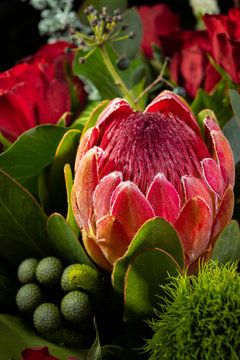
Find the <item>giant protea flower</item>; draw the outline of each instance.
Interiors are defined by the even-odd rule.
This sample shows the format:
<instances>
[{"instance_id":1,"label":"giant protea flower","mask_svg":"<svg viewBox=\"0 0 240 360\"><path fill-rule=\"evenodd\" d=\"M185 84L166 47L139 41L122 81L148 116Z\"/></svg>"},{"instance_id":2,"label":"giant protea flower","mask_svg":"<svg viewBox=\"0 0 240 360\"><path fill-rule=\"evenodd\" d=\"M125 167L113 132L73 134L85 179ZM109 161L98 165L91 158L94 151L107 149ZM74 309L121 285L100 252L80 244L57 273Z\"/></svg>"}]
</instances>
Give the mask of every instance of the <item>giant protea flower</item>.
<instances>
[{"instance_id":1,"label":"giant protea flower","mask_svg":"<svg viewBox=\"0 0 240 360\"><path fill-rule=\"evenodd\" d=\"M111 271L113 265L118 258L123 256L137 231L149 218L162 217L172 225L178 233L185 255L185 267L193 262L208 249L209 251L217 236L231 219L234 202L233 190L234 180L234 168L233 155L229 144L214 117L206 116L203 122L204 135L201 135L200 128L190 109L180 97L168 91L164 91L151 102L143 113L133 111L125 100L118 98L109 103L99 117L95 126L86 131L79 145L75 166L75 180L72 192L72 205L76 221L82 232L84 245L91 258L100 266L106 270Z\"/></svg>"}]
</instances>

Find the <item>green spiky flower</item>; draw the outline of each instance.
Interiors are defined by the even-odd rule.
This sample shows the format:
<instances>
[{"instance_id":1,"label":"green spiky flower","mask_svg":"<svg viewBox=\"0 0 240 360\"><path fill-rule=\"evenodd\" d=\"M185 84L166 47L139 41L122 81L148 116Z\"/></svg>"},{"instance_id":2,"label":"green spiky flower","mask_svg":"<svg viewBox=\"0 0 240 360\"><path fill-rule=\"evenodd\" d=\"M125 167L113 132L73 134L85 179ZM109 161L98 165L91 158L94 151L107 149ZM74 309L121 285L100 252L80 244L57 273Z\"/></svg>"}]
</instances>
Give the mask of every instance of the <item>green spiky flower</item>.
<instances>
[{"instance_id":1,"label":"green spiky flower","mask_svg":"<svg viewBox=\"0 0 240 360\"><path fill-rule=\"evenodd\" d=\"M162 306L162 312L156 312L158 318L149 322L154 334L152 338L146 341L145 350L151 354L149 360L192 360L196 359L207 360L223 360L228 359L235 360L239 360L240 348L240 276L238 272L236 264L228 264L218 268L215 263L209 263L199 272L198 277L194 277L180 276L172 279L171 283L163 287L168 295L168 297Z\"/></svg>"}]
</instances>

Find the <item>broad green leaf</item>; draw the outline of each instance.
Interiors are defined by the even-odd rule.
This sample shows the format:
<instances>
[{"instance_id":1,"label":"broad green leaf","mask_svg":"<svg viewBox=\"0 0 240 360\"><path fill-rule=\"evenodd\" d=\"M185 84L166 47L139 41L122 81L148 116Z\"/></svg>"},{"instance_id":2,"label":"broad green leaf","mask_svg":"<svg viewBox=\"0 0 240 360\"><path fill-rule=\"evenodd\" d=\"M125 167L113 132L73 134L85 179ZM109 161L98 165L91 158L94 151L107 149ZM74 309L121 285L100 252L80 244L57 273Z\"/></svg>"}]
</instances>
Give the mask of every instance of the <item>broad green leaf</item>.
<instances>
[{"instance_id":1,"label":"broad green leaf","mask_svg":"<svg viewBox=\"0 0 240 360\"><path fill-rule=\"evenodd\" d=\"M18 317L12 316L10 315L0 314L0 339L1 344L0 349L0 358L3 360L13 359L16 360L21 360L22 358L21 353L25 348L29 348L45 346L48 347L50 354L55 357L62 360L67 360L69 356L81 360L83 360L86 354L87 354L87 350L75 349L75 350L59 346L52 343L44 339L37 335L32 326L27 322Z\"/></svg>"},{"instance_id":2,"label":"broad green leaf","mask_svg":"<svg viewBox=\"0 0 240 360\"><path fill-rule=\"evenodd\" d=\"M109 10L109 15L113 15L114 10L119 8L121 12L124 12L128 5L128 4L127 0L120 0L122 1L116 0L84 0L81 5L78 13L81 21L84 25L88 25L87 17L84 12L84 9L89 6L92 5L97 9L100 14L102 11L102 7L107 7Z\"/></svg>"},{"instance_id":3,"label":"broad green leaf","mask_svg":"<svg viewBox=\"0 0 240 360\"><path fill-rule=\"evenodd\" d=\"M102 100L111 100L117 97L125 97L126 94L124 93L118 84L116 84L105 62L100 48L96 48L94 52L87 58L85 64L79 64L79 58L84 56L87 54L83 51L79 51L75 59L73 67L75 75L79 76L84 82L86 78L88 79L98 91L100 95ZM117 56L113 49L109 46L105 46L105 49L116 71L122 80L125 85L128 89L132 89L145 75L146 67L141 60L131 60L129 68L123 71L119 70L116 66Z\"/></svg>"},{"instance_id":4,"label":"broad green leaf","mask_svg":"<svg viewBox=\"0 0 240 360\"><path fill-rule=\"evenodd\" d=\"M109 100L113 99L117 97L123 97L124 95L121 90L120 87L115 84L113 79L105 63L100 49L96 48L94 52L87 58L85 64L80 64L78 59L86 55L86 53L80 50L77 54L74 61L73 68L74 74L80 77L84 82L86 78L91 82L98 91L100 95L102 100ZM116 56L114 53L112 56L112 62L115 63L116 61Z\"/></svg>"},{"instance_id":5,"label":"broad green leaf","mask_svg":"<svg viewBox=\"0 0 240 360\"><path fill-rule=\"evenodd\" d=\"M73 183L73 178L71 168L69 164L66 164L64 168L64 174L66 187L67 195L68 208L67 217L67 222L72 229L78 239L79 234L79 230L75 220L74 215L72 210L71 201L71 194Z\"/></svg>"},{"instance_id":6,"label":"broad green leaf","mask_svg":"<svg viewBox=\"0 0 240 360\"><path fill-rule=\"evenodd\" d=\"M240 123L234 116L223 128L223 132L226 137L228 140L232 149L234 157L234 161L235 165L240 161Z\"/></svg>"},{"instance_id":7,"label":"broad green leaf","mask_svg":"<svg viewBox=\"0 0 240 360\"><path fill-rule=\"evenodd\" d=\"M106 100L102 102L95 108L94 109L90 115L90 116L87 121L82 132L81 138L83 137L85 133L89 128L94 127L98 119L98 118L107 105L111 102Z\"/></svg>"},{"instance_id":8,"label":"broad green leaf","mask_svg":"<svg viewBox=\"0 0 240 360\"><path fill-rule=\"evenodd\" d=\"M77 263L86 264L94 268L93 264L87 255L79 241L71 228L60 214L54 213L49 217L47 225L47 231L49 239L51 245L55 250L55 254L61 258L64 263L68 264Z\"/></svg>"},{"instance_id":9,"label":"broad green leaf","mask_svg":"<svg viewBox=\"0 0 240 360\"><path fill-rule=\"evenodd\" d=\"M42 257L52 253L50 245L47 237L46 230L47 217L36 201L29 192L25 189L8 175L0 170L0 217L1 221L0 232L0 253L12 264L17 264L24 259L31 256Z\"/></svg>"},{"instance_id":10,"label":"broad green leaf","mask_svg":"<svg viewBox=\"0 0 240 360\"><path fill-rule=\"evenodd\" d=\"M127 270L128 266L139 253L148 248L152 248L156 247L159 248L173 256L173 257L179 265L180 268L183 268L184 262L184 256L182 247L177 234L173 227L167 222L161 218L155 218L149 220L141 227L132 241L126 254L115 263L112 276L113 284L114 288L118 293L123 294L124 280Z\"/></svg>"},{"instance_id":11,"label":"broad green leaf","mask_svg":"<svg viewBox=\"0 0 240 360\"><path fill-rule=\"evenodd\" d=\"M84 110L83 110L79 116L73 123L70 128L76 128L81 130L82 131L87 122L95 108L102 103L99 101L91 101L91 103L90 101Z\"/></svg>"},{"instance_id":12,"label":"broad green leaf","mask_svg":"<svg viewBox=\"0 0 240 360\"><path fill-rule=\"evenodd\" d=\"M0 155L0 168L11 176L32 193L36 198L38 191L38 178L41 171L53 161L54 155L59 142L66 131L65 128L54 125L41 125L29 130L21 135L15 143L6 151Z\"/></svg>"},{"instance_id":13,"label":"broad green leaf","mask_svg":"<svg viewBox=\"0 0 240 360\"><path fill-rule=\"evenodd\" d=\"M237 221L236 220L232 220L223 230L220 234L214 247L211 259L215 261L217 260L220 264L224 264L228 262L233 262L240 259L240 234L239 225Z\"/></svg>"},{"instance_id":14,"label":"broad green leaf","mask_svg":"<svg viewBox=\"0 0 240 360\"><path fill-rule=\"evenodd\" d=\"M124 316L125 321L131 321L144 319L148 319L154 315L154 309L158 309L158 304L162 301L159 297L164 295L161 285L163 285L169 282L169 276L177 276L180 270L175 260L167 253L157 248L145 250L137 255L133 260L129 266L125 278L124 301L125 305Z\"/></svg>"},{"instance_id":15,"label":"broad green leaf","mask_svg":"<svg viewBox=\"0 0 240 360\"><path fill-rule=\"evenodd\" d=\"M203 91L205 90L199 88L196 96L194 100L191 105L192 110L195 115L195 116L201 111L205 109L211 109L215 114L221 127L228 121L232 118L232 111L227 98L226 97L222 98L218 98L213 95L210 95Z\"/></svg>"},{"instance_id":16,"label":"broad green leaf","mask_svg":"<svg viewBox=\"0 0 240 360\"><path fill-rule=\"evenodd\" d=\"M135 36L133 39L128 39L121 41L112 43L113 45L121 56L127 56L131 58L133 58L138 50L142 39L143 32L141 19L137 10L135 7L133 7L126 10L123 15L124 17L124 23L130 24L127 30L121 32L120 37L128 35L130 32L134 32ZM122 24L121 25L120 23L119 28L121 28Z\"/></svg>"},{"instance_id":17,"label":"broad green leaf","mask_svg":"<svg viewBox=\"0 0 240 360\"><path fill-rule=\"evenodd\" d=\"M49 199L48 214L56 211L65 214L67 211L67 204L66 200L67 198L65 182L64 175L64 167L67 162L73 170L77 149L79 144L79 140L81 135L81 131L76 129L71 129L66 132L59 143L52 163L45 173L46 173L46 183L48 191L48 201Z\"/></svg>"},{"instance_id":18,"label":"broad green leaf","mask_svg":"<svg viewBox=\"0 0 240 360\"><path fill-rule=\"evenodd\" d=\"M4 150L6 150L10 147L11 147L12 144L8 139L4 137L2 133L0 131L0 142L3 146Z\"/></svg>"},{"instance_id":19,"label":"broad green leaf","mask_svg":"<svg viewBox=\"0 0 240 360\"><path fill-rule=\"evenodd\" d=\"M235 115L238 123L240 124L240 96L239 92L233 89L229 89L229 92L231 104Z\"/></svg>"}]
</instances>

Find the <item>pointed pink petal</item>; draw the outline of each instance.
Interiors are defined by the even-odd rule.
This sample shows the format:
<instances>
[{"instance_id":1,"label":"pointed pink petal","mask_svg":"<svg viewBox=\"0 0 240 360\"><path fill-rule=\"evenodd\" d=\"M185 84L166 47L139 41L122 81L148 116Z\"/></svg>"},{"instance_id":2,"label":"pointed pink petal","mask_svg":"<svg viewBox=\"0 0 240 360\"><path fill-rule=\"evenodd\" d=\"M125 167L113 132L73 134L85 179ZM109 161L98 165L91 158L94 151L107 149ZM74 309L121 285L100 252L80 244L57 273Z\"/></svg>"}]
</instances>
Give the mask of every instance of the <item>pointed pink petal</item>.
<instances>
[{"instance_id":1,"label":"pointed pink petal","mask_svg":"<svg viewBox=\"0 0 240 360\"><path fill-rule=\"evenodd\" d=\"M209 207L212 211L213 207L213 204L211 195L209 190L205 184L199 179L192 176L183 176L181 180L182 180L183 188L184 189L185 201L189 200L188 199L196 196L200 196L205 202Z\"/></svg>"},{"instance_id":2,"label":"pointed pink petal","mask_svg":"<svg viewBox=\"0 0 240 360\"><path fill-rule=\"evenodd\" d=\"M206 182L211 190L217 194L217 195L222 196L223 193L224 183L221 172L220 168L213 159L207 158L202 160L201 164L203 169L203 175Z\"/></svg>"},{"instance_id":3,"label":"pointed pink petal","mask_svg":"<svg viewBox=\"0 0 240 360\"><path fill-rule=\"evenodd\" d=\"M154 112L159 111L166 115L170 112L176 115L184 121L194 130L197 135L201 137L200 130L196 120L190 108L183 98L175 94L170 91L166 90L161 93L149 104L145 110L145 112Z\"/></svg>"},{"instance_id":4,"label":"pointed pink petal","mask_svg":"<svg viewBox=\"0 0 240 360\"><path fill-rule=\"evenodd\" d=\"M96 127L92 127L87 130L83 137L80 141L77 152L76 156L75 167L75 173L77 170L77 168L80 161L85 154L92 148L97 145L99 137L99 129Z\"/></svg>"},{"instance_id":5,"label":"pointed pink petal","mask_svg":"<svg viewBox=\"0 0 240 360\"><path fill-rule=\"evenodd\" d=\"M153 181L148 190L147 199L151 205L154 211L155 215L163 218L172 224L176 221L180 208L180 199L177 192L173 186L166 178L163 174L159 173L155 176Z\"/></svg>"},{"instance_id":6,"label":"pointed pink petal","mask_svg":"<svg viewBox=\"0 0 240 360\"><path fill-rule=\"evenodd\" d=\"M108 215L98 221L96 225L97 235L97 243L101 249L108 262L113 265L116 260L124 255L127 250L131 240L129 238L126 234L121 224L116 220L114 216Z\"/></svg>"},{"instance_id":7,"label":"pointed pink petal","mask_svg":"<svg viewBox=\"0 0 240 360\"><path fill-rule=\"evenodd\" d=\"M234 187L235 175L235 170L233 154L229 142L223 134L220 128L214 119L208 116L204 121L206 129L210 133L206 133L207 141L210 142L209 147L211 148L210 151L212 150L212 157L217 163L220 167L223 178L226 184L230 184Z\"/></svg>"},{"instance_id":8,"label":"pointed pink petal","mask_svg":"<svg viewBox=\"0 0 240 360\"><path fill-rule=\"evenodd\" d=\"M188 200L184 206L175 224L175 228L179 234L184 250L190 258L190 262L194 261L204 249L206 249L208 245L211 233L212 223L212 215L210 209L203 199L197 196Z\"/></svg>"},{"instance_id":9,"label":"pointed pink petal","mask_svg":"<svg viewBox=\"0 0 240 360\"><path fill-rule=\"evenodd\" d=\"M99 157L101 156L102 150L96 147L94 147L86 153L80 162L75 176L74 184L75 194L73 194L73 201L75 195L76 197L79 211L78 216L78 223L83 225L80 226L89 228L89 220L93 213L93 194L96 187L98 183L98 175L97 162Z\"/></svg>"},{"instance_id":10,"label":"pointed pink petal","mask_svg":"<svg viewBox=\"0 0 240 360\"><path fill-rule=\"evenodd\" d=\"M111 212L122 225L128 237L131 239L133 238L135 234L141 226L145 222L150 218L154 217L153 211L149 203L141 192L135 184L129 181L127 181L119 184L115 190L112 197L111 202L111 206L112 210Z\"/></svg>"},{"instance_id":11,"label":"pointed pink petal","mask_svg":"<svg viewBox=\"0 0 240 360\"><path fill-rule=\"evenodd\" d=\"M93 199L94 203L94 209L96 218L96 222L97 221L107 214L110 214L110 200L113 193L116 188L120 183L122 180L122 174L119 172L114 171L116 172L113 172L101 179L95 190Z\"/></svg>"},{"instance_id":12,"label":"pointed pink petal","mask_svg":"<svg viewBox=\"0 0 240 360\"><path fill-rule=\"evenodd\" d=\"M218 212L214 220L211 238L214 239L217 234L221 231L222 231L225 226L230 222L233 213L234 205L234 196L233 189L231 185L229 185L227 189L225 191L223 195L221 203L220 203Z\"/></svg>"},{"instance_id":13,"label":"pointed pink petal","mask_svg":"<svg viewBox=\"0 0 240 360\"><path fill-rule=\"evenodd\" d=\"M112 271L112 266L107 260L104 255L102 251L96 242L96 239L89 236L83 229L82 234L82 238L84 246L87 252L93 261L102 268L107 271L110 272Z\"/></svg>"},{"instance_id":14,"label":"pointed pink petal","mask_svg":"<svg viewBox=\"0 0 240 360\"><path fill-rule=\"evenodd\" d=\"M110 102L100 115L97 121L96 125L102 132L106 127L109 123L110 123L112 119L122 115L127 115L133 112L130 106L126 100L120 98L116 98Z\"/></svg>"}]
</instances>

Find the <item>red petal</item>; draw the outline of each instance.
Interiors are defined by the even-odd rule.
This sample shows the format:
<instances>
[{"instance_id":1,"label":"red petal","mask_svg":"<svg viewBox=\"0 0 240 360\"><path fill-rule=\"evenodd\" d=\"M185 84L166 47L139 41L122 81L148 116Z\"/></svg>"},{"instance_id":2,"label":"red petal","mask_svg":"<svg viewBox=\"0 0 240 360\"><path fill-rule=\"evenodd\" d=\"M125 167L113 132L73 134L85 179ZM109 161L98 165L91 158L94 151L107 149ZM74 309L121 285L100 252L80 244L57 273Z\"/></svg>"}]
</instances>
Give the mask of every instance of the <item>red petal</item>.
<instances>
[{"instance_id":1,"label":"red petal","mask_svg":"<svg viewBox=\"0 0 240 360\"><path fill-rule=\"evenodd\" d=\"M211 142L210 146L212 147L212 156L215 161L219 164L223 178L226 184L234 185L235 177L235 170L233 154L229 142L223 134L220 128L214 119L208 116L204 121L207 130L210 132Z\"/></svg>"},{"instance_id":2,"label":"red petal","mask_svg":"<svg viewBox=\"0 0 240 360\"><path fill-rule=\"evenodd\" d=\"M93 194L96 187L98 183L98 176L97 161L103 150L95 147L93 149L89 150L81 160L78 167L75 177L74 186L79 212L77 217L80 224L83 224L80 226L88 228L89 224L88 223L91 216L93 212ZM73 193L73 202L75 196Z\"/></svg>"},{"instance_id":3,"label":"red petal","mask_svg":"<svg viewBox=\"0 0 240 360\"><path fill-rule=\"evenodd\" d=\"M99 138L99 129L96 127L92 127L87 130L83 137L80 141L77 152L75 164L75 171L77 171L77 168L79 163L82 158L92 147L96 146Z\"/></svg>"},{"instance_id":4,"label":"red petal","mask_svg":"<svg viewBox=\"0 0 240 360\"><path fill-rule=\"evenodd\" d=\"M190 108L183 98L175 94L170 91L166 90L159 94L147 107L145 112L154 112L159 111L167 115L170 111L174 115L176 115L188 124L188 126L192 128L199 137L201 137L200 130L196 120Z\"/></svg>"},{"instance_id":5,"label":"red petal","mask_svg":"<svg viewBox=\"0 0 240 360\"><path fill-rule=\"evenodd\" d=\"M203 175L206 182L211 190L220 196L222 196L223 192L224 183L221 172L220 168L213 159L207 158L208 159L203 159L201 163L203 170Z\"/></svg>"},{"instance_id":6,"label":"red petal","mask_svg":"<svg viewBox=\"0 0 240 360\"><path fill-rule=\"evenodd\" d=\"M194 261L204 249L206 249L208 245L211 233L212 223L212 216L211 211L209 207L204 200L197 196L189 199L183 208L175 224L175 227L178 232L185 251L190 258L190 262Z\"/></svg>"},{"instance_id":7,"label":"red petal","mask_svg":"<svg viewBox=\"0 0 240 360\"><path fill-rule=\"evenodd\" d=\"M186 201L191 198L196 196L200 196L210 208L212 211L213 205L212 200L210 192L205 184L199 179L192 176L185 176L183 177L182 178L182 182L184 190L185 200Z\"/></svg>"},{"instance_id":8,"label":"red petal","mask_svg":"<svg viewBox=\"0 0 240 360\"><path fill-rule=\"evenodd\" d=\"M234 196L233 189L231 185L229 185L227 189L225 191L223 195L222 200L220 204L218 212L214 220L211 238L213 239L219 232L223 230L223 229L230 221L233 213L234 205Z\"/></svg>"},{"instance_id":9,"label":"red petal","mask_svg":"<svg viewBox=\"0 0 240 360\"><path fill-rule=\"evenodd\" d=\"M87 235L87 234L83 229L82 234L82 238L84 246L87 252L93 261L102 268L107 271L110 272L112 271L112 267L105 257L102 251L96 242L96 240L91 237Z\"/></svg>"},{"instance_id":10,"label":"red petal","mask_svg":"<svg viewBox=\"0 0 240 360\"><path fill-rule=\"evenodd\" d=\"M127 235L130 239L134 237L135 234L144 222L146 222L149 218L153 218L154 214L152 209L149 203L141 192L135 184L129 181L127 181L119 184L114 192L111 200L111 204L112 210L111 212L122 225Z\"/></svg>"},{"instance_id":11,"label":"red petal","mask_svg":"<svg viewBox=\"0 0 240 360\"><path fill-rule=\"evenodd\" d=\"M116 188L122 180L122 174L119 172L114 171L116 172L113 172L101 179L95 190L94 195L94 209L96 217L96 221L97 221L107 214L110 214L110 200L113 193Z\"/></svg>"},{"instance_id":12,"label":"red petal","mask_svg":"<svg viewBox=\"0 0 240 360\"><path fill-rule=\"evenodd\" d=\"M100 115L97 121L96 126L100 128L101 131L103 131L113 118L117 117L122 114L126 115L132 113L132 110L130 106L126 100L120 98L116 98L110 102Z\"/></svg>"},{"instance_id":13,"label":"red petal","mask_svg":"<svg viewBox=\"0 0 240 360\"><path fill-rule=\"evenodd\" d=\"M180 199L177 192L173 186L166 178L162 173L158 173L154 179L148 190L147 199L151 205L154 211L155 215L163 218L172 224L176 221L180 208Z\"/></svg>"},{"instance_id":14,"label":"red petal","mask_svg":"<svg viewBox=\"0 0 240 360\"><path fill-rule=\"evenodd\" d=\"M109 215L104 217L97 222L97 243L101 249L108 262L113 265L116 260L124 255L127 250L130 243L130 240L126 234L121 224L116 220L114 216Z\"/></svg>"}]
</instances>

